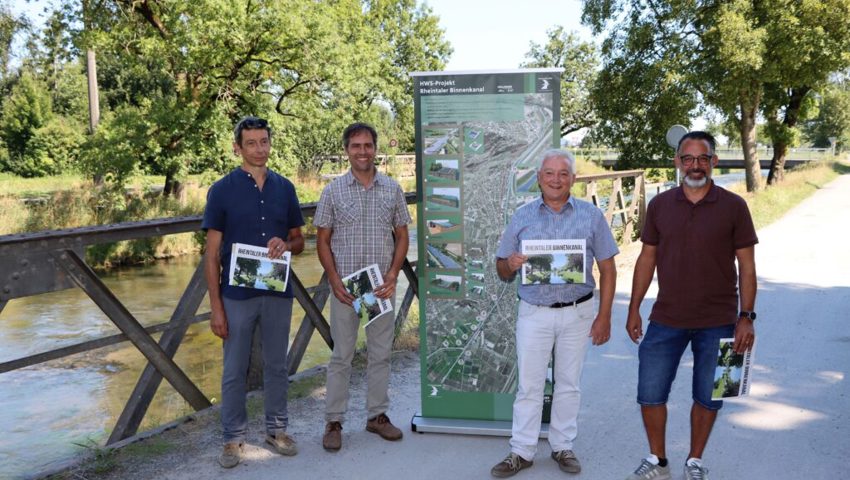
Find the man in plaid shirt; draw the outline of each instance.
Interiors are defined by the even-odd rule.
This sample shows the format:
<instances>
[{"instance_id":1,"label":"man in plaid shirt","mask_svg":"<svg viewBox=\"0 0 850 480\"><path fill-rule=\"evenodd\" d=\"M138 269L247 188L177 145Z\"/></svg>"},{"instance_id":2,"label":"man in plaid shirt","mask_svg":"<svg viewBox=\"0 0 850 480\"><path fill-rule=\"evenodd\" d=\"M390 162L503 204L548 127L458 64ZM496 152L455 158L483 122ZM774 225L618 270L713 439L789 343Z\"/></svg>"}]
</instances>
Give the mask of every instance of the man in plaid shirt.
<instances>
[{"instance_id":1,"label":"man in plaid shirt","mask_svg":"<svg viewBox=\"0 0 850 480\"><path fill-rule=\"evenodd\" d=\"M409 247L408 224L411 220L402 190L398 183L377 171L374 162L377 146L377 132L372 126L356 122L346 128L343 134L343 144L351 166L349 171L329 184L323 191L314 218L314 224L317 228L317 247L319 259L326 272L333 295L331 299L331 331L334 347L327 371L326 423L323 446L328 452L341 449L341 430L348 404L351 367L360 321L352 306L354 298L343 286L342 278L372 264L378 264L385 282L374 291L376 297L394 299L397 279ZM400 440L403 433L392 424L386 414L389 405L388 390L391 351L394 332L393 315L389 312L373 320L367 331L367 417L366 430L375 433L388 440Z\"/></svg>"}]
</instances>

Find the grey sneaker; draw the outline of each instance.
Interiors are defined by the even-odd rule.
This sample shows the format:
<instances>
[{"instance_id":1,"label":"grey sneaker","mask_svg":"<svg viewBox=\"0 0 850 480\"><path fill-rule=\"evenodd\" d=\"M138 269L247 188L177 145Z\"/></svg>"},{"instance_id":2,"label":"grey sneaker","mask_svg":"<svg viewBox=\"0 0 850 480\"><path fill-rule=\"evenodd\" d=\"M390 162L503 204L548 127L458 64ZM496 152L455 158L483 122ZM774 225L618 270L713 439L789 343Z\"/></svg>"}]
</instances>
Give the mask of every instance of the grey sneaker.
<instances>
[{"instance_id":1,"label":"grey sneaker","mask_svg":"<svg viewBox=\"0 0 850 480\"><path fill-rule=\"evenodd\" d=\"M279 454L287 456L293 456L297 454L297 445L295 440L285 432L277 432L274 436L270 435L266 435L265 441L272 446Z\"/></svg>"},{"instance_id":2,"label":"grey sneaker","mask_svg":"<svg viewBox=\"0 0 850 480\"><path fill-rule=\"evenodd\" d=\"M628 480L670 480L671 478L669 466L662 467L652 463L647 459L643 459L638 468L625 479Z\"/></svg>"},{"instance_id":3,"label":"grey sneaker","mask_svg":"<svg viewBox=\"0 0 850 480\"><path fill-rule=\"evenodd\" d=\"M685 480L708 480L708 469L699 464L692 462L686 462L684 469L684 474Z\"/></svg>"},{"instance_id":4,"label":"grey sneaker","mask_svg":"<svg viewBox=\"0 0 850 480\"><path fill-rule=\"evenodd\" d=\"M533 466L533 461L526 460L514 453L510 453L503 461L494 466L491 470L491 476L504 478L513 476L521 470Z\"/></svg>"},{"instance_id":5,"label":"grey sneaker","mask_svg":"<svg viewBox=\"0 0 850 480\"><path fill-rule=\"evenodd\" d=\"M557 462L560 469L561 470L568 473L579 473L581 470L581 464L572 450L563 450L551 453L551 457Z\"/></svg>"},{"instance_id":6,"label":"grey sneaker","mask_svg":"<svg viewBox=\"0 0 850 480\"><path fill-rule=\"evenodd\" d=\"M241 460L242 444L237 442L229 442L224 445L223 450L218 460L219 464L224 468L232 468L239 464Z\"/></svg>"}]
</instances>

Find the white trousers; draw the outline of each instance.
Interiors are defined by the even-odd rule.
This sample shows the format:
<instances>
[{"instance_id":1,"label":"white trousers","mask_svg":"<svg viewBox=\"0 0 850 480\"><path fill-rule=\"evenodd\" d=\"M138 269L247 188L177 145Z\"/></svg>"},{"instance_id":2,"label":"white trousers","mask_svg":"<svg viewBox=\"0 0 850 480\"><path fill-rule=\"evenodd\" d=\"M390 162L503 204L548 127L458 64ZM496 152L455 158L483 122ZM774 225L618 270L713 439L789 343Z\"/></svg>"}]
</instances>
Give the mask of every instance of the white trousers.
<instances>
[{"instance_id":1,"label":"white trousers","mask_svg":"<svg viewBox=\"0 0 850 480\"><path fill-rule=\"evenodd\" d=\"M511 451L528 460L533 459L536 453L541 427L545 383L549 361L554 348L554 388L548 439L553 452L572 448L577 434L577 418L580 405L580 381L584 359L590 342L590 330L596 314L595 301L587 301L574 307L554 309L536 306L520 301L516 330L516 337L518 364L518 389L513 406L512 436L510 441Z\"/></svg>"}]
</instances>

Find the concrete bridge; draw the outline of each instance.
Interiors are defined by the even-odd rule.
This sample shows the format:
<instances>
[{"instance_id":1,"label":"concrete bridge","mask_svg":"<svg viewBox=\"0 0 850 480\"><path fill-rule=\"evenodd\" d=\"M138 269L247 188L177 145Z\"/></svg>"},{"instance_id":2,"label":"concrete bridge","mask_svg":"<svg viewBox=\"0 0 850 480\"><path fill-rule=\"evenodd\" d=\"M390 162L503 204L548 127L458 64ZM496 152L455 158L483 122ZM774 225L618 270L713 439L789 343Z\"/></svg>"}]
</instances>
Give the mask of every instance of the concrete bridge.
<instances>
[{"instance_id":1,"label":"concrete bridge","mask_svg":"<svg viewBox=\"0 0 850 480\"><path fill-rule=\"evenodd\" d=\"M831 157L831 150L827 148L793 148L788 151L785 166L789 168L808 162L825 160ZM571 149L575 155L589 160L598 161L605 167L611 167L615 166L619 157L619 151L611 149L579 149ZM718 168L724 168L739 169L744 168L744 158L742 149L730 149L724 148L716 150L719 160ZM769 168L773 153L773 148L759 148L757 151L762 170ZM644 165L632 166L640 168L658 167L653 163L648 163Z\"/></svg>"}]
</instances>

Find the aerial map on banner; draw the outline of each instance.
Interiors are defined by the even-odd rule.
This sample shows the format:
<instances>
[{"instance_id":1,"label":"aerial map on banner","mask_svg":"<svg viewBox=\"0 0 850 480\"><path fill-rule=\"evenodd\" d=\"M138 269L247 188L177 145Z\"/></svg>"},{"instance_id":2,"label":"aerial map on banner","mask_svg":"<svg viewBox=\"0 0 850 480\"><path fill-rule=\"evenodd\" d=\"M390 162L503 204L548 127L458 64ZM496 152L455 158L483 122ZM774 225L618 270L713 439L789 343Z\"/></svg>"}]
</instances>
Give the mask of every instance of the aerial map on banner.
<instances>
[{"instance_id":1,"label":"aerial map on banner","mask_svg":"<svg viewBox=\"0 0 850 480\"><path fill-rule=\"evenodd\" d=\"M517 284L500 281L495 270L495 255L500 235L517 207L538 196L535 165L543 151L559 146L559 74L557 70L522 70L509 73L453 73L417 74L413 76L416 103L418 187L422 195L418 214L421 347L422 357L422 407L424 416L502 420L509 419L516 383L515 325L517 304Z\"/></svg>"}]
</instances>

